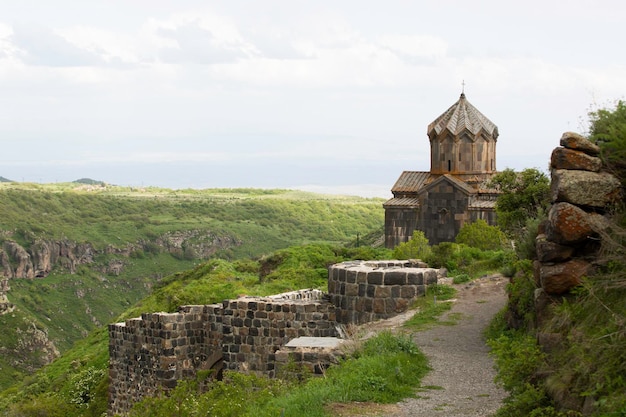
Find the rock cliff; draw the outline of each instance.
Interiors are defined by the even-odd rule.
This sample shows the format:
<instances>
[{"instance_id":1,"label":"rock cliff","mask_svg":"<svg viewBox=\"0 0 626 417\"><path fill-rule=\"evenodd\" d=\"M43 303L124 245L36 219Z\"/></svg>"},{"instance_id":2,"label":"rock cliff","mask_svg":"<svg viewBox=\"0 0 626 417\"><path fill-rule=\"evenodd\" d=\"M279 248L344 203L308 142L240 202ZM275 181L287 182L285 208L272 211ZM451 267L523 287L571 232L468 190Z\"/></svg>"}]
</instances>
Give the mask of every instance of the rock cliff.
<instances>
[{"instance_id":1,"label":"rock cliff","mask_svg":"<svg viewBox=\"0 0 626 417\"><path fill-rule=\"evenodd\" d=\"M15 241L10 239L5 239L0 249L0 276L8 278L44 278L55 268L61 268L73 274L80 265L93 264L96 256L102 253L118 255L122 257L128 257L138 251L161 251L189 259L207 259L218 251L241 245L241 241L231 236L226 235L222 236L206 230L170 231L150 241L146 240L135 243L130 243L120 248L109 245L102 250L97 250L91 243L79 243L67 240L54 240L36 239L29 248L25 248ZM102 272L120 275L125 262L118 260L111 260Z\"/></svg>"},{"instance_id":2,"label":"rock cliff","mask_svg":"<svg viewBox=\"0 0 626 417\"><path fill-rule=\"evenodd\" d=\"M11 240L5 240L0 251L0 275L9 278L38 278L46 277L54 267L61 267L74 274L79 265L92 263L96 252L90 243L78 243L66 240L57 241L51 240L36 240L30 248L26 249L16 242Z\"/></svg>"}]
</instances>

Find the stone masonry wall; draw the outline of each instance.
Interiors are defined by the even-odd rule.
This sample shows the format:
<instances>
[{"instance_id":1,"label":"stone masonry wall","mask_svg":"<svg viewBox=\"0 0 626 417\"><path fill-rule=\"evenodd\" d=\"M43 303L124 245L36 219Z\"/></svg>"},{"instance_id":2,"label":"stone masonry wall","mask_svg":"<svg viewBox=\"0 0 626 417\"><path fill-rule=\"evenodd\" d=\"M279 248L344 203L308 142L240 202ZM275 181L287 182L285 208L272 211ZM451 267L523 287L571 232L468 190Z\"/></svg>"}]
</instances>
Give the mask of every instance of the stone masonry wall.
<instances>
[{"instance_id":1,"label":"stone masonry wall","mask_svg":"<svg viewBox=\"0 0 626 417\"><path fill-rule=\"evenodd\" d=\"M330 266L329 275L328 290L331 302L337 307L337 322L344 324L360 324L381 319L389 318L407 310L414 299L419 296L425 294L426 286L437 282L437 271L420 262L416 263L409 261L350 261Z\"/></svg>"},{"instance_id":2,"label":"stone masonry wall","mask_svg":"<svg viewBox=\"0 0 626 417\"><path fill-rule=\"evenodd\" d=\"M145 396L149 396L174 388L178 380L193 378L198 371L218 367L222 360L222 341L221 305L182 306L178 313L160 313L144 314L139 318L130 319L124 322L109 325L109 349L110 359L109 368L110 386L109 390L110 406L111 413L123 413L129 410L133 404Z\"/></svg>"},{"instance_id":3,"label":"stone masonry wall","mask_svg":"<svg viewBox=\"0 0 626 417\"><path fill-rule=\"evenodd\" d=\"M256 298L248 297L224 302L223 321L224 327L223 344L225 369L255 372L275 377L275 352L291 340L301 336L318 337L329 337L336 336L335 306L324 299L321 291L312 290L304 292L300 291L269 297Z\"/></svg>"},{"instance_id":4,"label":"stone masonry wall","mask_svg":"<svg viewBox=\"0 0 626 417\"><path fill-rule=\"evenodd\" d=\"M408 261L355 261L332 266L329 271L329 296L318 290L302 290L266 297L244 297L212 305L181 307L177 313L160 313L144 314L140 317L109 325L110 381L109 413L125 415L134 403L145 397L168 391L176 386L178 380L194 378L199 371L224 369L257 373L273 377L276 372L277 352L290 341L302 337L329 338L338 336L337 324L359 324L392 316L407 309L414 298L425 293L426 285L437 282L436 271ZM314 367L333 362L336 355L305 347L305 352L296 351L284 353L282 359L294 358L306 366Z\"/></svg>"},{"instance_id":5,"label":"stone masonry wall","mask_svg":"<svg viewBox=\"0 0 626 417\"><path fill-rule=\"evenodd\" d=\"M538 260L534 264L534 273L537 284L541 289L536 298L541 299L541 294L560 295L581 283L581 278L589 273L599 248L599 235L609 224L605 214L608 208L619 199L621 188L619 180L609 173L602 171L602 162L598 156L600 149L584 137L573 132L565 132L561 138L559 147L554 150L551 157L551 195L552 205L549 211L547 220L540 229L536 242Z\"/></svg>"}]
</instances>

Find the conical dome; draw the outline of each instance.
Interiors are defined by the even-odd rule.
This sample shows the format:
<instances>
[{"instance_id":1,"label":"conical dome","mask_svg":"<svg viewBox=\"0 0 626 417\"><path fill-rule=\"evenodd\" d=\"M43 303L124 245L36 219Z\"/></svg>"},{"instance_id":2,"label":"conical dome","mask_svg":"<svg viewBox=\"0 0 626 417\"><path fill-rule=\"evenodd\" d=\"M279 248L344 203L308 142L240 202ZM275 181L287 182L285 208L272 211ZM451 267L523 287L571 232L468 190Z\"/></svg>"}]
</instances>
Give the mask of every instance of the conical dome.
<instances>
[{"instance_id":1,"label":"conical dome","mask_svg":"<svg viewBox=\"0 0 626 417\"><path fill-rule=\"evenodd\" d=\"M488 174L496 171L496 145L498 134L498 127L466 100L465 93L461 93L459 100L429 125L427 131L431 146L431 174Z\"/></svg>"},{"instance_id":2,"label":"conical dome","mask_svg":"<svg viewBox=\"0 0 626 417\"><path fill-rule=\"evenodd\" d=\"M466 131L470 132L473 136L477 136L483 131L485 135L492 137L493 139L497 139L498 135L498 131L497 126L473 106L466 98L463 92L458 101L447 110L428 126L428 136L432 138L440 136L442 132L446 130L455 137Z\"/></svg>"}]
</instances>

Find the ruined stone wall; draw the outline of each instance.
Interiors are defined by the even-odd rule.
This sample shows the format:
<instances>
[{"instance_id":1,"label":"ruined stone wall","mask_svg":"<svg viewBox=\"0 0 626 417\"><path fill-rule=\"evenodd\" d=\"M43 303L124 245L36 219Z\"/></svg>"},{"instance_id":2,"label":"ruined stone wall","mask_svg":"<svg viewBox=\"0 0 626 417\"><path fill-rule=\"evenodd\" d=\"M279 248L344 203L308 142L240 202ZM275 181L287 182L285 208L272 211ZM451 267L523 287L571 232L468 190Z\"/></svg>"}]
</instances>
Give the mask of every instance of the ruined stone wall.
<instances>
[{"instance_id":1,"label":"ruined stone wall","mask_svg":"<svg viewBox=\"0 0 626 417\"><path fill-rule=\"evenodd\" d=\"M109 325L109 353L110 357L109 370L110 384L109 393L111 413L123 413L128 411L133 404L145 396L152 396L162 391L166 391L175 387L178 380L193 378L198 371L219 367L222 360L222 350L221 341L223 333L221 319L222 305L182 306L178 313L152 313L120 323Z\"/></svg>"},{"instance_id":2,"label":"ruined stone wall","mask_svg":"<svg viewBox=\"0 0 626 417\"><path fill-rule=\"evenodd\" d=\"M567 132L561 137L560 146L554 150L551 157L551 195L552 203L547 220L540 229L536 242L538 260L534 264L535 279L543 294L552 295L563 294L581 283L581 278L590 272L599 248L599 235L608 225L608 220L605 216L607 209L619 198L621 191L620 183L613 175L602 171L602 163L598 155L600 150L597 146L578 134Z\"/></svg>"},{"instance_id":3,"label":"ruined stone wall","mask_svg":"<svg viewBox=\"0 0 626 417\"><path fill-rule=\"evenodd\" d=\"M317 290L302 290L266 297L248 297L225 301L221 304L181 307L177 313L160 313L144 314L140 317L109 325L109 341L110 413L123 414L130 410L133 404L144 397L171 390L176 386L178 380L195 378L198 371L213 369L217 372L224 368L231 370L250 371L274 377L275 369L275 352L291 340L301 336L322 337L336 336L335 306L329 303L322 292Z\"/></svg>"},{"instance_id":4,"label":"ruined stone wall","mask_svg":"<svg viewBox=\"0 0 626 417\"><path fill-rule=\"evenodd\" d=\"M344 324L359 324L391 317L407 310L414 299L424 294L426 290L426 286L437 282L437 270L426 268L424 263L415 264L409 261L349 261L331 266L329 270L328 290L331 303L337 307L337 322Z\"/></svg>"},{"instance_id":5,"label":"ruined stone wall","mask_svg":"<svg viewBox=\"0 0 626 417\"><path fill-rule=\"evenodd\" d=\"M414 298L425 293L426 286L437 281L437 271L406 261L357 262L340 263L330 268L329 283L330 303L329 296L318 290L304 290L264 297L244 297L213 305L181 307L178 313L152 313L109 326L110 376L110 413L121 414L127 413L134 403L145 397L168 391L175 387L178 380L194 378L200 370L223 369L252 372L273 377L276 373L276 362L284 364L290 360L300 365L320 370L335 360L336 354L317 350L308 346L301 346L299 350L279 352L288 342L298 338L330 338L338 336L337 323L362 323L392 316L407 309Z\"/></svg>"},{"instance_id":6,"label":"ruined stone wall","mask_svg":"<svg viewBox=\"0 0 626 417\"><path fill-rule=\"evenodd\" d=\"M224 328L223 344L225 368L230 370L251 371L273 377L275 373L275 352L291 340L301 336L320 337L336 336L335 306L325 300L322 291L308 290L288 293L270 297L253 298L249 297L224 302L223 320Z\"/></svg>"}]
</instances>

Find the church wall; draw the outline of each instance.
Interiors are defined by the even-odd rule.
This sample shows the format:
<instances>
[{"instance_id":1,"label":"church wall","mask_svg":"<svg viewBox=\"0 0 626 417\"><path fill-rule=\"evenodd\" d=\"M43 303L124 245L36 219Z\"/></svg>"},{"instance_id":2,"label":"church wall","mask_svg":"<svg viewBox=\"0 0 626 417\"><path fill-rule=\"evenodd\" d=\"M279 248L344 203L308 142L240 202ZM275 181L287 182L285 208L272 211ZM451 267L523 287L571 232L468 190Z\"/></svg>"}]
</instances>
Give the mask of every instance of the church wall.
<instances>
[{"instance_id":1,"label":"church wall","mask_svg":"<svg viewBox=\"0 0 626 417\"><path fill-rule=\"evenodd\" d=\"M432 245L448 241L453 241L464 223L470 219L467 213L468 200L468 196L448 183L443 182L420 196L421 210L418 226L424 233Z\"/></svg>"},{"instance_id":2,"label":"church wall","mask_svg":"<svg viewBox=\"0 0 626 417\"><path fill-rule=\"evenodd\" d=\"M408 241L418 226L418 210L414 208L385 208L385 247L391 249L401 243Z\"/></svg>"},{"instance_id":3,"label":"church wall","mask_svg":"<svg viewBox=\"0 0 626 417\"><path fill-rule=\"evenodd\" d=\"M495 210L491 209L476 209L474 210L470 210L468 211L470 222L473 222L480 219L484 220L490 225L497 225L496 218L496 214Z\"/></svg>"}]
</instances>

